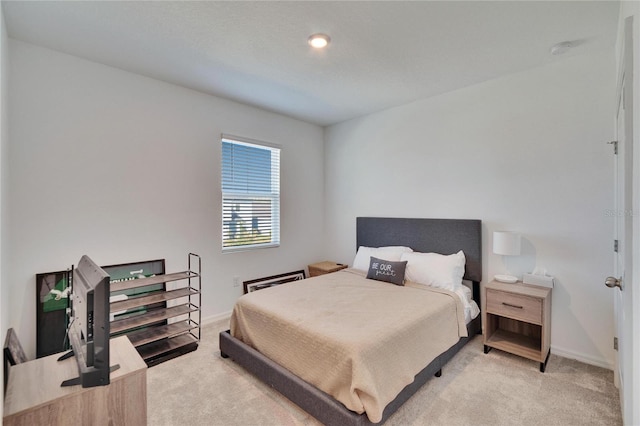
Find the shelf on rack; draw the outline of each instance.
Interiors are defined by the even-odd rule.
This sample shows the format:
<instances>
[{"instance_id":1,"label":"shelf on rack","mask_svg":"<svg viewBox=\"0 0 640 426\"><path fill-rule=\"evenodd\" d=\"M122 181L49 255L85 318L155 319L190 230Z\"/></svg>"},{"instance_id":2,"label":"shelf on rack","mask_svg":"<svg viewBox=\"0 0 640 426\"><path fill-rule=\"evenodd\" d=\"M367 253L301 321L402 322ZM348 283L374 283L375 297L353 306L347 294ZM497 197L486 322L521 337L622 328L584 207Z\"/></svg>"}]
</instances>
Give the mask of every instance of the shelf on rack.
<instances>
[{"instance_id":1,"label":"shelf on rack","mask_svg":"<svg viewBox=\"0 0 640 426\"><path fill-rule=\"evenodd\" d=\"M199 310L187 303L169 308L163 308L151 310L139 315L124 319L112 321L110 326L112 334L116 334L126 330L153 324L174 317L187 314L191 312L196 312Z\"/></svg>"},{"instance_id":2,"label":"shelf on rack","mask_svg":"<svg viewBox=\"0 0 640 426\"><path fill-rule=\"evenodd\" d=\"M142 346L136 348L144 360L146 361L155 357L160 356L173 351L183 351L182 353L188 352L194 350L197 346L198 340L193 335L186 333L188 334L183 334L170 338L158 341Z\"/></svg>"},{"instance_id":3,"label":"shelf on rack","mask_svg":"<svg viewBox=\"0 0 640 426\"><path fill-rule=\"evenodd\" d=\"M175 323L153 327L149 327L144 329L131 332L127 334L132 344L136 347L142 346L158 340L178 335L189 331L198 327L197 324L187 321L181 321Z\"/></svg>"},{"instance_id":4,"label":"shelf on rack","mask_svg":"<svg viewBox=\"0 0 640 426\"><path fill-rule=\"evenodd\" d=\"M113 302L110 305L111 312L118 312L162 302L192 295L197 295L199 291L188 287L166 291L158 291L147 295L136 297L132 297L126 300Z\"/></svg>"},{"instance_id":5,"label":"shelf on rack","mask_svg":"<svg viewBox=\"0 0 640 426\"><path fill-rule=\"evenodd\" d=\"M197 273L190 271L181 272L161 275L117 282L111 284L111 291L112 293L125 290L169 282L198 277Z\"/></svg>"}]
</instances>

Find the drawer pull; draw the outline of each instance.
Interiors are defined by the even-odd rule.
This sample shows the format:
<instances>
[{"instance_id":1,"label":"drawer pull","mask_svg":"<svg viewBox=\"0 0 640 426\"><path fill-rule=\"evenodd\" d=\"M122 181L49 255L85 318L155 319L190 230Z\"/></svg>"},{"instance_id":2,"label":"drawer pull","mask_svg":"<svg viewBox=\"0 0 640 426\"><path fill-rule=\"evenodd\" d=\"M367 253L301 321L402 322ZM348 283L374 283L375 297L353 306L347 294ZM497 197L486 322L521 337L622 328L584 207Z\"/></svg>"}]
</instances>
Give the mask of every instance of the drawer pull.
<instances>
[{"instance_id":1,"label":"drawer pull","mask_svg":"<svg viewBox=\"0 0 640 426\"><path fill-rule=\"evenodd\" d=\"M523 309L523 306L515 305L503 302L502 301L502 305L506 305L505 306L519 309Z\"/></svg>"}]
</instances>

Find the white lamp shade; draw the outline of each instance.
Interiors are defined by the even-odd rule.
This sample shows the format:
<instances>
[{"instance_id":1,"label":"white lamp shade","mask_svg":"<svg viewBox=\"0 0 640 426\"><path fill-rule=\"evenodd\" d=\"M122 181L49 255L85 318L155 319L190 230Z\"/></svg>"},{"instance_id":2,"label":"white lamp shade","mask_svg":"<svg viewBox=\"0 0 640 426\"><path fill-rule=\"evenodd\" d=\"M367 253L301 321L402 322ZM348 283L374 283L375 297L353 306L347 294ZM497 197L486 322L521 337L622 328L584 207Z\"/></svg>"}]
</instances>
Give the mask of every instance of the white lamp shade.
<instances>
[{"instance_id":1,"label":"white lamp shade","mask_svg":"<svg viewBox=\"0 0 640 426\"><path fill-rule=\"evenodd\" d=\"M501 255L520 255L521 251L521 235L513 232L501 231L495 231L493 234L493 253Z\"/></svg>"}]
</instances>

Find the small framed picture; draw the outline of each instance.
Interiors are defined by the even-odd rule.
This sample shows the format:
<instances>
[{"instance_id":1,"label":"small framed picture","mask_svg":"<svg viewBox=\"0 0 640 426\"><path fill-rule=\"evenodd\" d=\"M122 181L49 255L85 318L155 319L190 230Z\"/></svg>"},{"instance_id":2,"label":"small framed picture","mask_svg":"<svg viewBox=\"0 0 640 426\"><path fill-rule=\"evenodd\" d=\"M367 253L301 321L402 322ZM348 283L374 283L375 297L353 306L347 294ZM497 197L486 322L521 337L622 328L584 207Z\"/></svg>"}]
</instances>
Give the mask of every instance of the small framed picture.
<instances>
[{"instance_id":1,"label":"small framed picture","mask_svg":"<svg viewBox=\"0 0 640 426\"><path fill-rule=\"evenodd\" d=\"M251 292L270 287L275 286L289 282L305 279L305 274L304 270L297 271L256 279L243 282L244 290L244 294Z\"/></svg>"}]
</instances>

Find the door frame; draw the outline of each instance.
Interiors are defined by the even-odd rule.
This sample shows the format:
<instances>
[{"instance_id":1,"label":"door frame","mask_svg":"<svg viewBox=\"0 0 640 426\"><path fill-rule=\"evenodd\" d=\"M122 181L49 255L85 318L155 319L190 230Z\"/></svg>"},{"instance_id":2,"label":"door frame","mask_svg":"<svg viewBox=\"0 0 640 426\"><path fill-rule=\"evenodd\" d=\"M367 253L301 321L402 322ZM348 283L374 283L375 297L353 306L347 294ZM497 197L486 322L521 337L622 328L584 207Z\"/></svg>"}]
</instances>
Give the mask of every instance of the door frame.
<instances>
[{"instance_id":1,"label":"door frame","mask_svg":"<svg viewBox=\"0 0 640 426\"><path fill-rule=\"evenodd\" d=\"M625 120L624 130L626 143L631 151L631 158L626 159L626 164L632 163L632 175L628 177L628 170L624 170L626 175L625 181L631 184L631 206L625 206L626 211L618 215L618 220L625 220L631 227L631 241L625 242L628 252L625 260L625 270L630 272L630 279L623 283L627 292L625 296L631 299L629 305L630 309L624 311L624 318L626 330L625 335L619 337L640 336L640 145L634 132L638 125L633 113L638 101L634 96L634 83L637 77L634 76L634 49L633 36L635 32L633 15L624 20L623 46L620 58L616 97L616 118L615 125L617 133L617 118L620 96L624 96ZM640 424L640 404L635 403L640 393L640 361L640 337L630 338L631 342L622 341L620 347L625 353L616 353L617 362L623 361L626 357L631 361L624 365L624 381L620 381L620 371L617 364L614 373L621 386L620 390L622 415L624 424ZM614 297L614 314L617 318L619 308L615 302L616 293ZM624 94L622 91L624 77Z\"/></svg>"}]
</instances>

